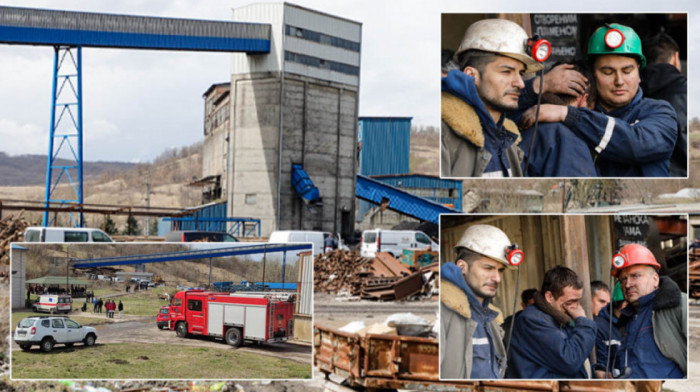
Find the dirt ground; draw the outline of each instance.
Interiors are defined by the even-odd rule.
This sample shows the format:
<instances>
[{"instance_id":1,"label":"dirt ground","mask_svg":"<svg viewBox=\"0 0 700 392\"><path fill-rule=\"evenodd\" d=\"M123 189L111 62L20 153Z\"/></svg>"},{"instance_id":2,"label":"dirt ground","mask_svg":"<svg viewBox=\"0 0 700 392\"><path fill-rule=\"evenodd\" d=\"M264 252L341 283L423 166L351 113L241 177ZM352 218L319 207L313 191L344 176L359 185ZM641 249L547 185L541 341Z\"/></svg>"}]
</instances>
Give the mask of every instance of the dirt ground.
<instances>
[{"instance_id":1,"label":"dirt ground","mask_svg":"<svg viewBox=\"0 0 700 392\"><path fill-rule=\"evenodd\" d=\"M340 328L353 321L363 321L367 327L376 323L383 323L388 316L397 313L412 313L433 322L437 321L437 313L439 308L437 297L418 301L386 302L360 300L349 297L336 297L323 293L314 293L314 322L333 328Z\"/></svg>"}]
</instances>

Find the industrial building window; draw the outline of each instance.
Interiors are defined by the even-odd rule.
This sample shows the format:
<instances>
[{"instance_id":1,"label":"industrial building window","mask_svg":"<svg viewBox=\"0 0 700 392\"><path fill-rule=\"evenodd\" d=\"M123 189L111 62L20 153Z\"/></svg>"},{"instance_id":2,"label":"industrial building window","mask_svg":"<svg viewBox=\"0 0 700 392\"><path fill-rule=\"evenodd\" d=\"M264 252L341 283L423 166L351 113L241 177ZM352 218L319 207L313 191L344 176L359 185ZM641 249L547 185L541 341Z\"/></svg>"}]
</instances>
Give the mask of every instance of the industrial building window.
<instances>
[{"instance_id":1,"label":"industrial building window","mask_svg":"<svg viewBox=\"0 0 700 392\"><path fill-rule=\"evenodd\" d=\"M358 76L359 74L359 68L351 65L318 58L312 56L285 51L285 60L288 61L318 68L330 70L346 74Z\"/></svg>"},{"instance_id":2,"label":"industrial building window","mask_svg":"<svg viewBox=\"0 0 700 392\"><path fill-rule=\"evenodd\" d=\"M289 36L293 36L298 38L316 42L322 44L333 46L357 52L360 52L360 43L314 31L289 25L285 25L285 34Z\"/></svg>"}]
</instances>

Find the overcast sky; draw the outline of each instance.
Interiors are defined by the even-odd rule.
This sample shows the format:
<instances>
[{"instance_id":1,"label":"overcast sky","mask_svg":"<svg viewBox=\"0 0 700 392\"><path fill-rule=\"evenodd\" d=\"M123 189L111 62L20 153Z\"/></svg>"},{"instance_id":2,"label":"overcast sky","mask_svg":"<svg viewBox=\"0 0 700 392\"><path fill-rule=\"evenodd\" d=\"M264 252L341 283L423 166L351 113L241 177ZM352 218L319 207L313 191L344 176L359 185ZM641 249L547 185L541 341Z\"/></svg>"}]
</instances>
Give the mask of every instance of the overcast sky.
<instances>
[{"instance_id":1,"label":"overcast sky","mask_svg":"<svg viewBox=\"0 0 700 392\"><path fill-rule=\"evenodd\" d=\"M694 81L693 64L698 64L700 36L698 29L700 5L691 1L549 1L507 1L491 0L487 2L464 1L374 0L294 0L293 3L363 23L360 105L360 116L411 116L415 125L439 126L439 91L440 13L448 12L689 12L689 116L697 117L700 89ZM165 149L189 145L202 140L203 108L202 95L211 84L230 80L230 54L84 48L83 52L84 156L86 160L110 160L134 162L150 161ZM12 155L47 154L53 58L53 48L0 45L0 150ZM230 20L231 9L252 3L252 0L93 0L89 1L61 0L0 0L0 5L182 18Z\"/></svg>"}]
</instances>

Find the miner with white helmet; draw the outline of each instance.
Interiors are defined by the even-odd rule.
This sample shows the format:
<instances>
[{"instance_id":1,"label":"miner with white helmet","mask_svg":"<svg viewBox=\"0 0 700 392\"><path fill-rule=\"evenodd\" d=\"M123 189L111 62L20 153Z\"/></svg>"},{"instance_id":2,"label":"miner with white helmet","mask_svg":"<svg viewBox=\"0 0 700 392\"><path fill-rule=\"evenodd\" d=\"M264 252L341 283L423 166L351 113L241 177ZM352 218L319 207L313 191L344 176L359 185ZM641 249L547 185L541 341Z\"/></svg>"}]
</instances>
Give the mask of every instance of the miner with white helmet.
<instances>
[{"instance_id":1,"label":"miner with white helmet","mask_svg":"<svg viewBox=\"0 0 700 392\"><path fill-rule=\"evenodd\" d=\"M490 225L474 225L466 229L455 248L457 256L455 262L444 263L441 268L440 297L440 377L444 379L493 379L504 378L507 358L501 327L503 320L502 312L490 303L496 293L505 269L521 263L523 255L516 245L512 245L508 237L502 230Z\"/></svg>"},{"instance_id":2,"label":"miner with white helmet","mask_svg":"<svg viewBox=\"0 0 700 392\"><path fill-rule=\"evenodd\" d=\"M526 85L522 76L542 69L542 65L533 59L527 52L530 40L526 32L516 23L503 19L484 19L470 25L455 55L460 68L449 72L442 80L441 176L446 177L489 177L522 176L521 164L523 153L518 146L520 135L518 128L513 122L505 117L505 113L518 110L521 93L526 92L529 98L539 92L538 83L531 81ZM577 72L569 73L570 66L560 66L544 76L543 91L560 92L578 95L585 90L585 78Z\"/></svg>"}]
</instances>

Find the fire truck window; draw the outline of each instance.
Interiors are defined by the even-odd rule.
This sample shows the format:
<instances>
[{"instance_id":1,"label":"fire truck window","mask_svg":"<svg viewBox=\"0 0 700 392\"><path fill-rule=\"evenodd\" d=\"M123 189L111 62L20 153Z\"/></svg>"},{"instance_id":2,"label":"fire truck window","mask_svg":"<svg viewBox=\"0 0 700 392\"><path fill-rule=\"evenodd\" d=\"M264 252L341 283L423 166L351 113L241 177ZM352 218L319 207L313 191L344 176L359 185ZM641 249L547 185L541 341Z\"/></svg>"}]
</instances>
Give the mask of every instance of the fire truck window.
<instances>
[{"instance_id":1,"label":"fire truck window","mask_svg":"<svg viewBox=\"0 0 700 392\"><path fill-rule=\"evenodd\" d=\"M188 300L188 310L193 311L201 311L202 309L202 301L200 300Z\"/></svg>"},{"instance_id":2,"label":"fire truck window","mask_svg":"<svg viewBox=\"0 0 700 392\"><path fill-rule=\"evenodd\" d=\"M170 305L175 306L181 306L181 299L179 298L174 298L172 304Z\"/></svg>"}]
</instances>

